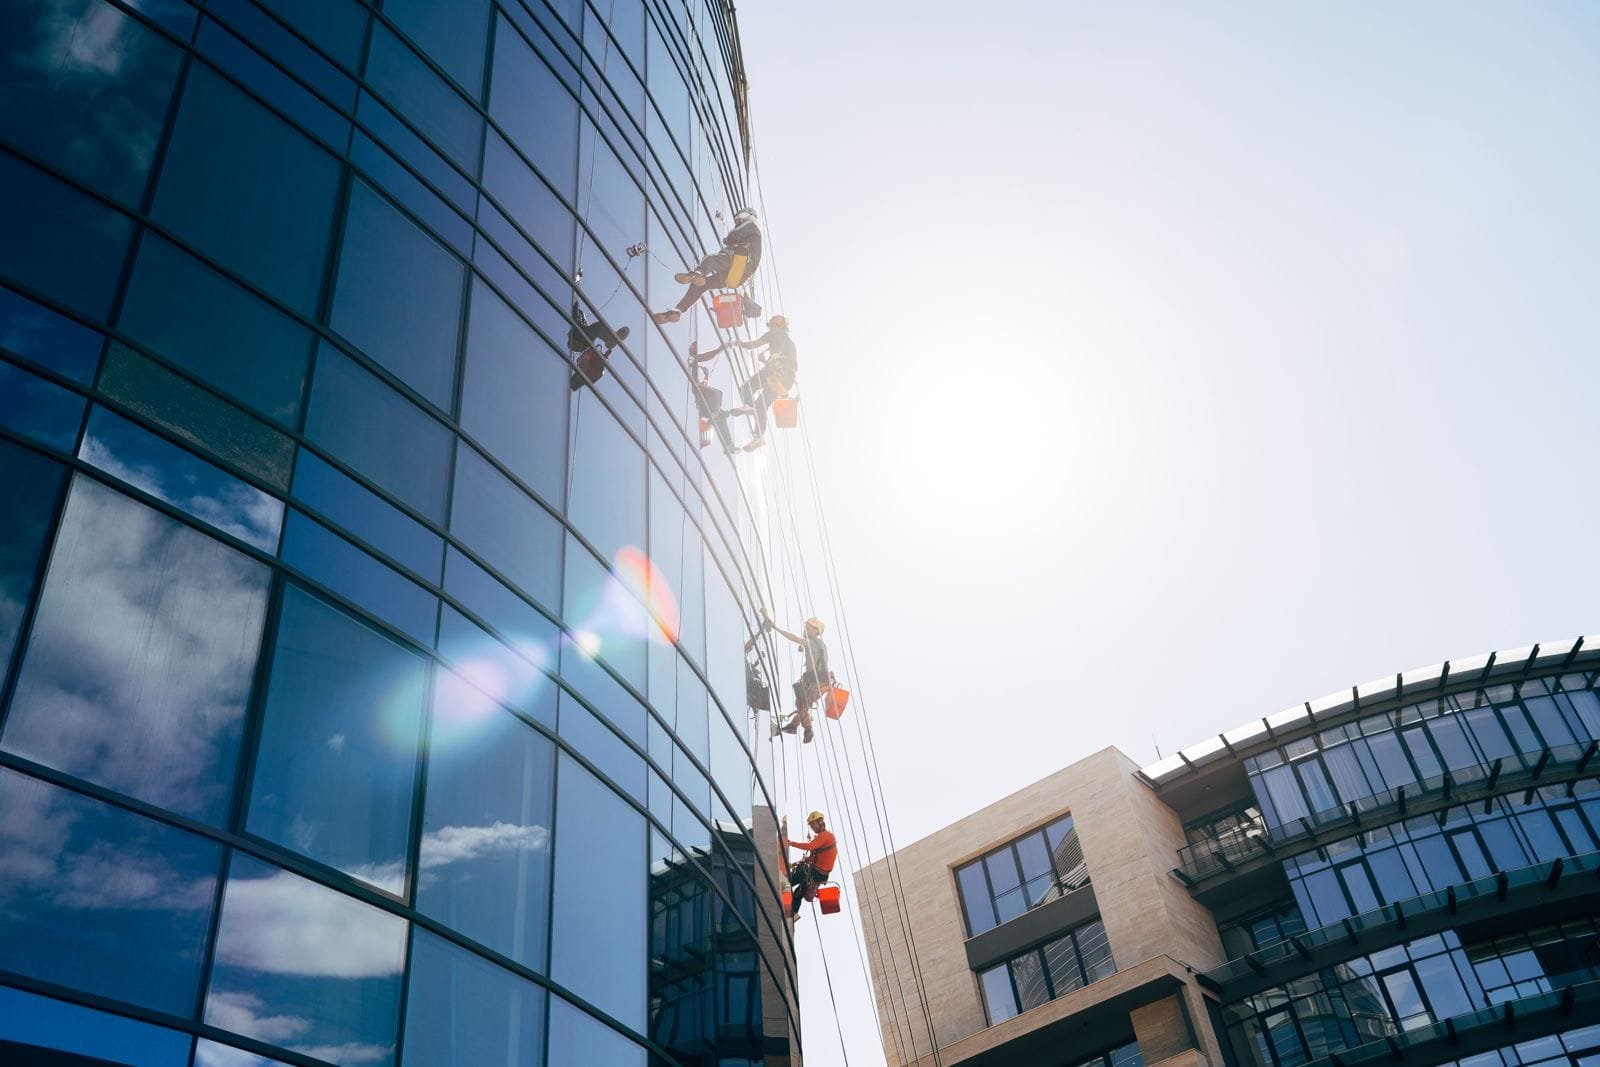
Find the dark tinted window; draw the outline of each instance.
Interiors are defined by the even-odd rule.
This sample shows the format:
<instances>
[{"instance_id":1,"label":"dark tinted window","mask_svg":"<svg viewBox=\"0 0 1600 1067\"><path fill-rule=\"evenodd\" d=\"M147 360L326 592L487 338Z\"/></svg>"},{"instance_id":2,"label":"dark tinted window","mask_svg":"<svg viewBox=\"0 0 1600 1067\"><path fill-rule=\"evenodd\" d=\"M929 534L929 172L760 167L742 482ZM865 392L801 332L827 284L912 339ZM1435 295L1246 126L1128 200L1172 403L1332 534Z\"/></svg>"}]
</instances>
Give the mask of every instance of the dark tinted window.
<instances>
[{"instance_id":1,"label":"dark tinted window","mask_svg":"<svg viewBox=\"0 0 1600 1067\"><path fill-rule=\"evenodd\" d=\"M380 98L413 123L425 138L472 175L476 174L483 127L482 120L466 100L433 72L403 41L383 26L374 27L367 63L367 82Z\"/></svg>"},{"instance_id":2,"label":"dark tinted window","mask_svg":"<svg viewBox=\"0 0 1600 1067\"><path fill-rule=\"evenodd\" d=\"M352 187L330 322L334 328L434 404L446 410L451 409L465 268L462 263L363 182L357 181Z\"/></svg>"},{"instance_id":3,"label":"dark tinted window","mask_svg":"<svg viewBox=\"0 0 1600 1067\"><path fill-rule=\"evenodd\" d=\"M403 893L407 874L406 856L425 682L424 660L386 637L291 585L285 592L252 787L247 829L393 893Z\"/></svg>"},{"instance_id":4,"label":"dark tinted window","mask_svg":"<svg viewBox=\"0 0 1600 1067\"><path fill-rule=\"evenodd\" d=\"M19 147L130 204L136 203L142 193L179 66L180 50L151 30L101 0L72 0L46 5L6 0L0 4L0 21L7 29L0 47L0 132Z\"/></svg>"},{"instance_id":5,"label":"dark tinted window","mask_svg":"<svg viewBox=\"0 0 1600 1067\"><path fill-rule=\"evenodd\" d=\"M431 646L435 638L437 602L433 594L361 548L295 509L291 509L285 527L281 558L302 573L368 611L424 646Z\"/></svg>"},{"instance_id":6,"label":"dark tinted window","mask_svg":"<svg viewBox=\"0 0 1600 1067\"><path fill-rule=\"evenodd\" d=\"M119 343L111 343L99 384L102 393L114 398L178 438L250 472L274 488L287 489L295 449L291 439L233 405L213 395Z\"/></svg>"},{"instance_id":7,"label":"dark tinted window","mask_svg":"<svg viewBox=\"0 0 1600 1067\"><path fill-rule=\"evenodd\" d=\"M475 98L481 93L491 6L488 0L385 0L383 11L414 42Z\"/></svg>"},{"instance_id":8,"label":"dark tinted window","mask_svg":"<svg viewBox=\"0 0 1600 1067\"><path fill-rule=\"evenodd\" d=\"M155 198L153 215L225 266L305 315L316 313L340 170L334 158L203 66L196 65L189 76Z\"/></svg>"},{"instance_id":9,"label":"dark tinted window","mask_svg":"<svg viewBox=\"0 0 1600 1067\"><path fill-rule=\"evenodd\" d=\"M0 347L36 364L49 368L75 381L87 384L93 378L104 343L103 335L54 312L8 289L0 288Z\"/></svg>"},{"instance_id":10,"label":"dark tinted window","mask_svg":"<svg viewBox=\"0 0 1600 1067\"><path fill-rule=\"evenodd\" d=\"M0 483L7 487L8 506L0 511L0 679L6 677L22 616L35 584L41 554L45 551L56 504L65 478L65 468L25 449L0 440Z\"/></svg>"},{"instance_id":11,"label":"dark tinted window","mask_svg":"<svg viewBox=\"0 0 1600 1067\"><path fill-rule=\"evenodd\" d=\"M629 1026L643 1030L646 1018L647 899L644 818L574 760L564 755L559 760L553 933L551 951L551 976ZM552 1051L553 1063L612 1062L616 1060L556 1056Z\"/></svg>"},{"instance_id":12,"label":"dark tinted window","mask_svg":"<svg viewBox=\"0 0 1600 1067\"><path fill-rule=\"evenodd\" d=\"M495 34L494 63L489 111L518 147L557 189L570 197L575 189L578 117L578 103L520 35L503 17Z\"/></svg>"},{"instance_id":13,"label":"dark tinted window","mask_svg":"<svg viewBox=\"0 0 1600 1067\"><path fill-rule=\"evenodd\" d=\"M566 442L566 419L569 366L484 282L475 280L471 299L461 411L461 426L546 500L559 507L563 499Z\"/></svg>"},{"instance_id":14,"label":"dark tinted window","mask_svg":"<svg viewBox=\"0 0 1600 1067\"><path fill-rule=\"evenodd\" d=\"M293 490L296 497L354 535L359 540L381 551L428 581L436 583L440 580L444 540L307 450L301 450L294 473Z\"/></svg>"},{"instance_id":15,"label":"dark tinted window","mask_svg":"<svg viewBox=\"0 0 1600 1067\"><path fill-rule=\"evenodd\" d=\"M453 439L448 430L378 378L326 344L320 351L306 423L306 435L393 495L435 521L443 521Z\"/></svg>"},{"instance_id":16,"label":"dark tinted window","mask_svg":"<svg viewBox=\"0 0 1600 1067\"><path fill-rule=\"evenodd\" d=\"M313 333L267 303L151 233L142 242L118 324L132 338L183 369L282 424L293 428L299 418Z\"/></svg>"},{"instance_id":17,"label":"dark tinted window","mask_svg":"<svg viewBox=\"0 0 1600 1067\"><path fill-rule=\"evenodd\" d=\"M370 17L363 6L355 0L261 0L262 4L278 14L286 23L299 31L346 68L354 70L359 66L366 35L366 25Z\"/></svg>"},{"instance_id":18,"label":"dark tinted window","mask_svg":"<svg viewBox=\"0 0 1600 1067\"><path fill-rule=\"evenodd\" d=\"M75 446L86 403L83 397L6 361L0 360L0 423L25 437L58 451L71 452Z\"/></svg>"},{"instance_id":19,"label":"dark tinted window","mask_svg":"<svg viewBox=\"0 0 1600 1067\"><path fill-rule=\"evenodd\" d=\"M439 1065L470 1064L479 1067L536 1067L543 1063L544 991L538 986L419 928L414 935L405 1035L405 1054L408 1063Z\"/></svg>"},{"instance_id":20,"label":"dark tinted window","mask_svg":"<svg viewBox=\"0 0 1600 1067\"><path fill-rule=\"evenodd\" d=\"M133 230L129 218L0 151L0 219L0 276L8 277L95 319L105 319Z\"/></svg>"},{"instance_id":21,"label":"dark tinted window","mask_svg":"<svg viewBox=\"0 0 1600 1067\"><path fill-rule=\"evenodd\" d=\"M183 510L203 522L269 553L276 551L283 514L282 502L143 428L97 405L90 417L78 455L114 478L136 487Z\"/></svg>"},{"instance_id":22,"label":"dark tinted window","mask_svg":"<svg viewBox=\"0 0 1600 1067\"><path fill-rule=\"evenodd\" d=\"M393 1064L407 925L402 919L299 876L235 852L230 866L204 1014L206 1023L325 1060L382 1067Z\"/></svg>"},{"instance_id":23,"label":"dark tinted window","mask_svg":"<svg viewBox=\"0 0 1600 1067\"><path fill-rule=\"evenodd\" d=\"M451 516L451 531L509 581L537 601L552 607L559 601L562 529L557 520L472 449L464 446L458 449L455 487Z\"/></svg>"},{"instance_id":24,"label":"dark tinted window","mask_svg":"<svg viewBox=\"0 0 1600 1067\"><path fill-rule=\"evenodd\" d=\"M0 987L0 1042L7 1041L111 1061L129 1067L188 1067L189 1035L10 988Z\"/></svg>"},{"instance_id":25,"label":"dark tinted window","mask_svg":"<svg viewBox=\"0 0 1600 1067\"><path fill-rule=\"evenodd\" d=\"M221 854L218 845L6 769L0 769L0 856L7 857L5 907L0 909L0 967L88 992L188 1017L193 1009Z\"/></svg>"},{"instance_id":26,"label":"dark tinted window","mask_svg":"<svg viewBox=\"0 0 1600 1067\"><path fill-rule=\"evenodd\" d=\"M1 742L8 751L196 818L219 823L226 816L265 607L268 573L266 566L97 482L81 477L74 481Z\"/></svg>"}]
</instances>

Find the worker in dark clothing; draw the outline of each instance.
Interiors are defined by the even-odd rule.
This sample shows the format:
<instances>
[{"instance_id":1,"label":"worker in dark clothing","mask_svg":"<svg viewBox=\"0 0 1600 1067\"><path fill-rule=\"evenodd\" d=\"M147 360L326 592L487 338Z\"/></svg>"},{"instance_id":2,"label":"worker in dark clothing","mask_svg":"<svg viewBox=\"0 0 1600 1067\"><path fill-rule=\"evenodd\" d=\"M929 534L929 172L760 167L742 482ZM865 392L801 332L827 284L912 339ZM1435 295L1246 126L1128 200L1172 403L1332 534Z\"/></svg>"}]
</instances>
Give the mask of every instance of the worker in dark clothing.
<instances>
[{"instance_id":1,"label":"worker in dark clothing","mask_svg":"<svg viewBox=\"0 0 1600 1067\"><path fill-rule=\"evenodd\" d=\"M821 638L825 626L820 619L814 617L807 620L804 626L804 637L798 636L775 626L770 619L764 620L764 627L804 649L804 663L800 679L794 683L795 709L789 720L780 726L775 720L772 730L773 738L780 732L794 733L797 728L803 728L802 743L813 741L813 720L810 709L822 696L831 684L827 650Z\"/></svg>"},{"instance_id":2,"label":"worker in dark clothing","mask_svg":"<svg viewBox=\"0 0 1600 1067\"><path fill-rule=\"evenodd\" d=\"M682 313L692 307L708 289L727 288L735 290L753 277L761 260L762 248L762 235L754 212L745 207L734 214L734 228L723 237L721 248L709 254L692 270L675 274L675 280L688 285L688 289L675 308L654 314L651 318L659 324L679 321Z\"/></svg>"},{"instance_id":3,"label":"worker in dark clothing","mask_svg":"<svg viewBox=\"0 0 1600 1067\"><path fill-rule=\"evenodd\" d=\"M703 354L697 352L695 343L691 342L688 354L695 371L693 382L694 397L700 418L713 429L725 453L730 454L736 451L728 421L731 412L723 407L723 391L710 385L708 372L700 365L722 349ZM701 448L710 443L702 440Z\"/></svg>"},{"instance_id":4,"label":"worker in dark clothing","mask_svg":"<svg viewBox=\"0 0 1600 1067\"><path fill-rule=\"evenodd\" d=\"M802 903L815 897L817 888L827 882L837 860L837 847L835 835L826 829L824 814L815 810L809 814L807 821L813 836L805 842L795 842L783 837L782 844L787 848L798 848L808 853L807 857L793 864L790 869L789 880L792 887L790 909L790 919L798 918Z\"/></svg>"},{"instance_id":5,"label":"worker in dark clothing","mask_svg":"<svg viewBox=\"0 0 1600 1067\"><path fill-rule=\"evenodd\" d=\"M771 712L771 693L763 677L759 657L751 657L759 639L759 634L751 637L744 647L746 659L746 673L747 703L753 712Z\"/></svg>"},{"instance_id":6,"label":"worker in dark clothing","mask_svg":"<svg viewBox=\"0 0 1600 1067\"><path fill-rule=\"evenodd\" d=\"M613 330L603 322L590 323L580 305L575 301L572 307L572 324L569 329L568 347L575 357L576 368L570 378L570 389L575 392L585 384L594 385L605 374L610 353L630 332L626 325Z\"/></svg>"},{"instance_id":7,"label":"worker in dark clothing","mask_svg":"<svg viewBox=\"0 0 1600 1067\"><path fill-rule=\"evenodd\" d=\"M739 388L745 405L729 410L728 415L752 415L756 421L756 434L744 447L746 451L752 451L762 446L767 425L768 411L776 400L788 397L796 382L798 365L796 345L789 332L789 323L785 315L775 314L768 320L766 333L757 338L746 341L733 340L729 342L747 350L767 348L759 367ZM698 360L710 359L726 346L719 345L718 349L696 356Z\"/></svg>"}]
</instances>

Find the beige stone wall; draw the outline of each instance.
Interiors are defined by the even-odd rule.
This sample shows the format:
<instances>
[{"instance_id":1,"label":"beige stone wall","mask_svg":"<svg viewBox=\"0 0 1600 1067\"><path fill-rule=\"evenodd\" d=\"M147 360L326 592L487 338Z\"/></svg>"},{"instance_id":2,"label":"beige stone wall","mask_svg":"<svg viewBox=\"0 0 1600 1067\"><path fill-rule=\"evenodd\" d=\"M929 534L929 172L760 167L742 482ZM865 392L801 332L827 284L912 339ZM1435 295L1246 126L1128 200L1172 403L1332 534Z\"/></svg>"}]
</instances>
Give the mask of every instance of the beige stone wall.
<instances>
[{"instance_id":1,"label":"beige stone wall","mask_svg":"<svg viewBox=\"0 0 1600 1067\"><path fill-rule=\"evenodd\" d=\"M1073 814L1114 957L1121 971L1161 955L1203 971L1224 961L1214 921L1169 873L1184 842L1180 820L1134 776L1137 765L1110 747L1029 786L899 851L893 858L908 911L904 917L895 910L890 860L879 861L854 876L889 1064L911 1064L934 1051L909 962L908 923L940 1049L977 1034L985 1025L981 995L965 954L966 934L952 868L1068 811ZM1202 1017L1196 1020L1196 1030L1207 1030Z\"/></svg>"}]
</instances>

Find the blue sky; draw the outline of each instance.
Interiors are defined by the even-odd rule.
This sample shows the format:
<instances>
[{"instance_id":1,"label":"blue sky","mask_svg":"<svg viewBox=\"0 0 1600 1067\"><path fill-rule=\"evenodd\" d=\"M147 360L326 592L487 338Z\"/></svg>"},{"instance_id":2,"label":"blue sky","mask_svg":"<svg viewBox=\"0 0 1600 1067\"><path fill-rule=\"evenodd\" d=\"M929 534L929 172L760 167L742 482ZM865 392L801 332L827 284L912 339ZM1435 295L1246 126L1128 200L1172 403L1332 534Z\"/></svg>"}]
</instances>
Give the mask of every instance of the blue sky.
<instances>
[{"instance_id":1,"label":"blue sky","mask_svg":"<svg viewBox=\"0 0 1600 1067\"><path fill-rule=\"evenodd\" d=\"M1600 630L1594 477L1600 368L1600 7L1581 3L1228 4L836 2L742 4L739 11L769 213L769 238L801 352L801 390L833 524L832 533L897 841L902 845L1108 744L1140 761L1323 693L1415 665ZM877 1063L877 1046L847 929L835 921L827 934L851 1063ZM841 1062L824 988L806 990L808 1064ZM801 966L816 979L814 934L804 933Z\"/></svg>"}]
</instances>

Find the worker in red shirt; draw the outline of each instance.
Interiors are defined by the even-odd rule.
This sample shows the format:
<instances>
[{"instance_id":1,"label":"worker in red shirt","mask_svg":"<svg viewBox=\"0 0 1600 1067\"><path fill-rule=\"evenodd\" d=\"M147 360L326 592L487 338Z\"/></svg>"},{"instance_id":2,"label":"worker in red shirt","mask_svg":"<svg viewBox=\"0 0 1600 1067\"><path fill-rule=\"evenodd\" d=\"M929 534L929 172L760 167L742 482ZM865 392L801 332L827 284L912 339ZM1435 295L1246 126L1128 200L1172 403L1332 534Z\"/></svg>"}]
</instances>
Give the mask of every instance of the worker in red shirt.
<instances>
[{"instance_id":1,"label":"worker in red shirt","mask_svg":"<svg viewBox=\"0 0 1600 1067\"><path fill-rule=\"evenodd\" d=\"M803 842L790 841L786 836L782 839L783 846L805 850L809 856L791 865L789 877L792 886L790 918L797 918L802 903L815 897L817 887L827 883L837 857L836 836L826 829L824 814L813 810L806 820L814 836Z\"/></svg>"}]
</instances>

